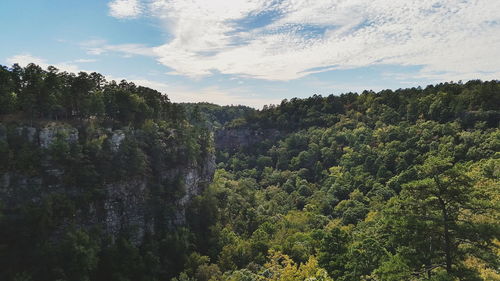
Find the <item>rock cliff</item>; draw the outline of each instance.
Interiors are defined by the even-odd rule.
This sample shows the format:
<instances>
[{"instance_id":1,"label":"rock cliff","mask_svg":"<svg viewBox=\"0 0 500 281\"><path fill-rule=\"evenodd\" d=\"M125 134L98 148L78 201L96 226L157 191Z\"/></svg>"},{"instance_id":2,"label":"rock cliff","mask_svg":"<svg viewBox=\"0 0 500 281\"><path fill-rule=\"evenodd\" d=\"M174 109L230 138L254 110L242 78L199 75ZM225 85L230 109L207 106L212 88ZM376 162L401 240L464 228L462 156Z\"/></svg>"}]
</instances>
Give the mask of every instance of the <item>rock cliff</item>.
<instances>
[{"instance_id":1,"label":"rock cliff","mask_svg":"<svg viewBox=\"0 0 500 281\"><path fill-rule=\"evenodd\" d=\"M51 123L41 126L19 126L8 129L0 124L0 142L9 142L23 143L41 156L37 164L36 172L29 172L7 163L6 168L0 171L0 202L6 210L11 210L14 215L19 206L42 203L48 198L61 195L68 199L73 207L66 210L65 218L59 227L72 223L85 228L98 226L113 238L126 231L132 242L139 244L146 232L153 233L159 229L172 228L186 223L185 211L192 198L197 195L211 182L215 169L215 159L213 153L201 153L194 159L182 159L184 148L182 144L169 142L162 143L164 149L154 153L148 151L148 146L132 149L132 155L139 153L147 164L145 173L134 175L125 174L118 177L109 177L97 168L95 173L88 179L97 186L82 188L78 182L73 183L67 179L74 168L57 163L54 151L55 142L58 141L69 146L82 144L84 138L86 143L97 143L103 147L108 147L104 156L112 159L111 164L120 163L124 165L134 165L135 158L128 156L130 148L123 147L128 139L137 140L140 136L148 141L141 131L128 129L122 130L103 129L95 130L90 134L81 128L76 128L66 124ZM82 149L83 157L91 157L92 152ZM0 155L2 162L7 159L6 155ZM168 154L164 151L181 151ZM154 160L159 155L161 160Z\"/></svg>"},{"instance_id":2,"label":"rock cliff","mask_svg":"<svg viewBox=\"0 0 500 281\"><path fill-rule=\"evenodd\" d=\"M246 147L267 140L275 140L281 136L281 131L274 129L263 129L237 128L224 128L216 132L215 143L217 149L226 150L236 150L241 147Z\"/></svg>"}]
</instances>

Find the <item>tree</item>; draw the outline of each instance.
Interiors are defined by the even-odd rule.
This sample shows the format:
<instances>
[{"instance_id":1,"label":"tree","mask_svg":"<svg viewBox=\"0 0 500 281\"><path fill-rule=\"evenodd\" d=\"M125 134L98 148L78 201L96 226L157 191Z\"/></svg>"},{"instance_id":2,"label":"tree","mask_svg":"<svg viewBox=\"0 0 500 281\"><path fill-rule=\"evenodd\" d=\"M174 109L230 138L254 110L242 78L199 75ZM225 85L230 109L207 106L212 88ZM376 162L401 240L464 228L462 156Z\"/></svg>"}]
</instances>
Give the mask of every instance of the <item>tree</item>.
<instances>
[{"instance_id":1,"label":"tree","mask_svg":"<svg viewBox=\"0 0 500 281\"><path fill-rule=\"evenodd\" d=\"M374 270L374 275L378 278L375 280L386 281L408 281L412 280L412 274L411 269L401 256L397 254L392 256L386 261L382 263L380 267Z\"/></svg>"},{"instance_id":2,"label":"tree","mask_svg":"<svg viewBox=\"0 0 500 281\"><path fill-rule=\"evenodd\" d=\"M344 275L344 273L346 270L346 265L348 258L348 244L350 240L348 233L341 228L335 227L323 239L319 254L319 262L320 266L326 269L330 275L336 280Z\"/></svg>"},{"instance_id":3,"label":"tree","mask_svg":"<svg viewBox=\"0 0 500 281\"><path fill-rule=\"evenodd\" d=\"M84 231L80 230L75 230L77 231L68 232L61 243L59 257L63 258L60 262L63 268L65 277L71 280L77 280L86 281L91 279L90 276L97 266L99 246L97 241L91 237Z\"/></svg>"},{"instance_id":4,"label":"tree","mask_svg":"<svg viewBox=\"0 0 500 281\"><path fill-rule=\"evenodd\" d=\"M34 64L30 64L24 68L22 79L22 89L19 95L19 101L24 112L28 113L30 118L34 118L36 113L38 113L40 109L40 105L44 102L44 95L42 94L43 88L43 74L44 72L41 67Z\"/></svg>"},{"instance_id":5,"label":"tree","mask_svg":"<svg viewBox=\"0 0 500 281\"><path fill-rule=\"evenodd\" d=\"M264 265L264 271L260 274L264 276L266 281L303 281L308 280L329 281L333 281L323 268L319 267L318 262L312 255L306 263L297 265L290 257L279 252L274 251L270 251L269 262Z\"/></svg>"},{"instance_id":6,"label":"tree","mask_svg":"<svg viewBox=\"0 0 500 281\"><path fill-rule=\"evenodd\" d=\"M433 269L443 267L449 275L460 276L465 273L462 262L467 255L483 257L477 249L482 249L486 246L491 244L493 238L498 237L498 223L471 221L467 214L482 214L491 211L488 196L473 187L473 179L468 176L465 164L453 164L452 158L439 155L431 155L420 165L416 167L417 180L412 181L404 185L399 199L401 203L397 213L407 226L410 221L413 229L407 229L416 233L421 233L422 237L412 237L417 241L408 241L409 249L404 251L410 256L416 253L420 255L427 253L424 263L425 270L430 277ZM413 264L415 270L421 265ZM393 220L399 220L395 216Z\"/></svg>"},{"instance_id":7,"label":"tree","mask_svg":"<svg viewBox=\"0 0 500 281\"><path fill-rule=\"evenodd\" d=\"M15 84L11 74L6 67L0 66L0 114L4 114L14 112L17 108L17 95L15 92Z\"/></svg>"}]
</instances>

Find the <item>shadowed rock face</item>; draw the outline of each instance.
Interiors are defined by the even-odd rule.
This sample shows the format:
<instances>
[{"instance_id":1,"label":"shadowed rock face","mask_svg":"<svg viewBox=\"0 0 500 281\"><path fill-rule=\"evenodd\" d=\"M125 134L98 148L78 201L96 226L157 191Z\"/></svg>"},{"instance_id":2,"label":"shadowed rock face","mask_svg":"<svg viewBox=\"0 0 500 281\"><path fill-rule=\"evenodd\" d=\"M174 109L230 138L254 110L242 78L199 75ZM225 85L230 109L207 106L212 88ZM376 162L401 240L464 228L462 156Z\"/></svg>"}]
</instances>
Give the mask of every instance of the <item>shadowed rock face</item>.
<instances>
[{"instance_id":1,"label":"shadowed rock face","mask_svg":"<svg viewBox=\"0 0 500 281\"><path fill-rule=\"evenodd\" d=\"M79 134L77 129L66 125L59 125L52 123L48 125L40 128L29 126L20 126L15 129L15 133L20 136L23 136L28 142L38 144L42 148L46 149L50 147L53 142L58 138L61 138L70 143L74 143L78 141ZM6 140L7 136L6 128L0 128L0 140Z\"/></svg>"},{"instance_id":2,"label":"shadowed rock face","mask_svg":"<svg viewBox=\"0 0 500 281\"><path fill-rule=\"evenodd\" d=\"M216 168L214 154L203 155L199 160L185 161L175 166L159 163L164 167L155 178L145 176L121 179L111 182L104 183L100 189L100 195L91 200L85 199L86 205L78 206L70 216L73 222L84 228L99 226L112 237L117 237L120 232L127 231L132 242L139 245L146 233L154 233L158 227L164 228L173 228L186 223L186 209L193 197L199 194L211 183ZM10 210L14 212L17 207L27 204L37 204L50 196L62 194L74 202L80 201L87 191L77 187L67 185L64 180L65 168L54 164L50 156L44 156L40 163L42 170L40 174L35 176L14 170L0 173L0 202L5 210ZM25 141L35 145L42 151L47 151L56 139L62 140L70 143L78 143L80 137L78 129L65 125L52 125L43 127L23 127L15 128L14 133L22 137ZM110 157L117 153L127 135L135 132L125 132L121 130L102 130L94 138L105 138L110 148ZM7 138L7 130L2 126L0 141ZM170 196L171 189L176 189L177 196ZM173 160L164 158L164 163ZM162 191L158 191L160 185ZM160 208L170 210L165 211ZM65 227L64 223L61 228Z\"/></svg>"},{"instance_id":3,"label":"shadowed rock face","mask_svg":"<svg viewBox=\"0 0 500 281\"><path fill-rule=\"evenodd\" d=\"M152 215L150 201L153 195L146 179L113 183L106 186L106 194L105 199L101 206L103 210L100 223L103 223L107 232L115 237L123 230L127 229L128 231L133 233L131 240L138 245L146 232L154 233L156 225L165 225L170 228L186 224L186 209L191 200L194 196L198 195L211 183L215 169L215 161L212 155L198 165L194 165L166 171L163 176L167 181L172 177L180 177L183 184L183 196L179 199L166 203L175 210L171 217L163 218L166 221L156 221L158 218Z\"/></svg>"},{"instance_id":4,"label":"shadowed rock face","mask_svg":"<svg viewBox=\"0 0 500 281\"><path fill-rule=\"evenodd\" d=\"M274 140L278 138L281 134L281 132L275 129L261 129L257 130L246 128L230 128L228 129L223 129L216 132L215 141L216 149L225 150L236 150L242 147L249 146L261 142L265 140Z\"/></svg>"}]
</instances>

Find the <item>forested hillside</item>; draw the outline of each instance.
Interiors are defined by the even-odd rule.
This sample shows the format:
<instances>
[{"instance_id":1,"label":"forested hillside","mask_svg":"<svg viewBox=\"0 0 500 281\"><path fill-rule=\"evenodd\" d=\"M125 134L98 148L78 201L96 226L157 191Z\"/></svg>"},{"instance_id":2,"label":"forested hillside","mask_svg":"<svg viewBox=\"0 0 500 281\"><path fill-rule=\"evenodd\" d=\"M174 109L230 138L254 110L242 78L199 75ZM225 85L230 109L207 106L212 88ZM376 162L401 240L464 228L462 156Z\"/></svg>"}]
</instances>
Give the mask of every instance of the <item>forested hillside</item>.
<instances>
[{"instance_id":1,"label":"forested hillside","mask_svg":"<svg viewBox=\"0 0 500 281\"><path fill-rule=\"evenodd\" d=\"M207 128L189 122L184 109L179 105L170 102L166 96L154 90L123 81L118 84L96 73L71 74L52 68L45 70L32 64L24 68L15 65L11 68L0 67L0 280L165 280L183 270L185 257L191 250L190 241L191 233L186 226L186 210L193 197L200 193L212 181L215 165L211 133Z\"/></svg>"},{"instance_id":2,"label":"forested hillside","mask_svg":"<svg viewBox=\"0 0 500 281\"><path fill-rule=\"evenodd\" d=\"M287 100L231 122L218 132L216 140L218 169L214 182L194 206L196 220L191 222L196 237L197 253L190 256L185 271L177 280L208 280L207 275L227 280L499 280L499 253L500 145L500 82L471 81L466 83L447 83L426 87L355 94Z\"/></svg>"},{"instance_id":3,"label":"forested hillside","mask_svg":"<svg viewBox=\"0 0 500 281\"><path fill-rule=\"evenodd\" d=\"M188 118L192 123L203 124L207 127L216 130L221 128L233 121L241 118L255 114L256 110L250 107L245 106L241 105L235 106L220 106L215 104L207 103L181 103L180 105L183 107Z\"/></svg>"},{"instance_id":4,"label":"forested hillside","mask_svg":"<svg viewBox=\"0 0 500 281\"><path fill-rule=\"evenodd\" d=\"M257 111L243 106L220 106L209 104L174 104L157 91L125 82L107 82L100 74L71 74L32 65L24 67L0 68L0 247L0 280L145 280L205 281L228 280L500 280L500 129L500 81L470 81L466 83L447 83L421 88L401 89L293 99ZM215 155L217 168L212 180L213 168Z\"/></svg>"}]
</instances>

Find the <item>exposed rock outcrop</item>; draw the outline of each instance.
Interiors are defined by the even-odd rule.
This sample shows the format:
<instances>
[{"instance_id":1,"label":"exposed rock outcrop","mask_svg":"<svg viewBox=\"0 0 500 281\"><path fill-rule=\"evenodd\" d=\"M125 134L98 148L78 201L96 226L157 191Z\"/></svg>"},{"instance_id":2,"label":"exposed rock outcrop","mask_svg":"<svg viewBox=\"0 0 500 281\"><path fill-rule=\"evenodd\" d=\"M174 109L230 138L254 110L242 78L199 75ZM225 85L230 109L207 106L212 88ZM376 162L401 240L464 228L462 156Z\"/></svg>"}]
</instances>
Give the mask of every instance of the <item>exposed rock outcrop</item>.
<instances>
[{"instance_id":1,"label":"exposed rock outcrop","mask_svg":"<svg viewBox=\"0 0 500 281\"><path fill-rule=\"evenodd\" d=\"M59 126L55 124L50 125L42 128L38 130L38 135L39 143L42 148L49 148L50 146L58 137L63 139L65 141L70 143L74 143L78 141L78 129L66 126Z\"/></svg>"},{"instance_id":2,"label":"exposed rock outcrop","mask_svg":"<svg viewBox=\"0 0 500 281\"><path fill-rule=\"evenodd\" d=\"M275 129L258 129L258 130L247 128L226 128L220 130L216 132L215 143L217 149L231 150L235 150L239 148L249 146L261 142L265 140L276 140L281 134L281 132Z\"/></svg>"},{"instance_id":3,"label":"exposed rock outcrop","mask_svg":"<svg viewBox=\"0 0 500 281\"><path fill-rule=\"evenodd\" d=\"M209 153L197 160L189 160L180 161L178 165L161 165L167 167L159 172L159 178L153 178L149 176L135 176L128 178L124 178L105 183L96 189L102 194L93 199L86 201L87 205L78 207L73 215L78 224L83 227L101 226L111 237L115 237L125 230L133 242L139 244L147 232L154 233L157 226L175 227L186 223L186 209L193 197L201 193L211 182L215 171L215 156ZM67 185L64 180L65 167L54 165L50 156L45 156L41 163L42 171L37 175L29 175L17 170L0 172L0 203L7 209L14 209L18 206L40 202L45 198L57 194L63 194L77 203L80 197L85 196L86 190ZM77 129L68 125L56 124L41 127L21 126L13 130L27 142L38 144L40 151L48 151L56 139L61 139L66 142L75 144L79 142L81 135ZM106 130L100 129L90 138L97 139L104 139L111 151L109 157L119 153L120 146L127 137L135 134L134 130ZM0 138L6 140L8 136L5 126L0 126ZM179 195L171 196L169 189L175 190ZM162 186L163 191L157 191L159 182ZM160 208L169 209L165 212ZM168 162L169 158L162 161Z\"/></svg>"},{"instance_id":4,"label":"exposed rock outcrop","mask_svg":"<svg viewBox=\"0 0 500 281\"><path fill-rule=\"evenodd\" d=\"M111 132L111 136L110 141L111 149L116 152L119 148L119 147L125 138L125 133L121 130L116 130Z\"/></svg>"},{"instance_id":5,"label":"exposed rock outcrop","mask_svg":"<svg viewBox=\"0 0 500 281\"><path fill-rule=\"evenodd\" d=\"M106 186L106 195L103 204L103 222L107 232L113 236L117 236L122 230L128 230L131 235L132 240L139 244L146 232L155 233L155 225L165 225L169 227L183 226L186 222L186 210L193 197L200 194L212 181L216 165L214 155L210 155L197 165L192 165L188 167L177 168L172 170L164 171L165 180L176 177L180 177L183 184L183 196L179 199L172 202L168 202L174 211L171 217L167 217L165 221L155 221L157 218L152 213L151 197L152 195L146 179L113 183Z\"/></svg>"}]
</instances>

